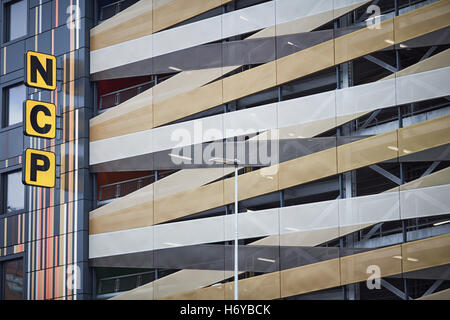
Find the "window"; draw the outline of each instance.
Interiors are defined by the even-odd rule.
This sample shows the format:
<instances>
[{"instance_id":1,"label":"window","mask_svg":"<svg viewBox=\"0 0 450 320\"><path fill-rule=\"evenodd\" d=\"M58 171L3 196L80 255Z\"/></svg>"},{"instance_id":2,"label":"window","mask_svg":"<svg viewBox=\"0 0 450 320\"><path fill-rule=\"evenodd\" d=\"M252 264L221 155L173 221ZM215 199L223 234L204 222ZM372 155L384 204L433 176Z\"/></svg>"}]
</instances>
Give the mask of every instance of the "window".
<instances>
[{"instance_id":1,"label":"window","mask_svg":"<svg viewBox=\"0 0 450 320\"><path fill-rule=\"evenodd\" d=\"M0 262L0 300L19 300L23 299L23 286L24 282L23 273L23 258L8 261Z\"/></svg>"},{"instance_id":2,"label":"window","mask_svg":"<svg viewBox=\"0 0 450 320\"><path fill-rule=\"evenodd\" d=\"M21 0L8 3L5 7L5 21L6 41L10 41L27 35L27 0Z\"/></svg>"},{"instance_id":3,"label":"window","mask_svg":"<svg viewBox=\"0 0 450 320\"><path fill-rule=\"evenodd\" d=\"M4 213L10 213L22 210L25 206L24 199L25 199L24 186L22 182L22 175L21 171L16 171L16 172L4 174L4 182L3 180L4 188L4 192L3 196L5 205Z\"/></svg>"},{"instance_id":4,"label":"window","mask_svg":"<svg viewBox=\"0 0 450 320\"><path fill-rule=\"evenodd\" d=\"M26 99L26 89L25 85L22 84L11 87L5 89L5 126L10 126L22 122L23 103Z\"/></svg>"}]
</instances>

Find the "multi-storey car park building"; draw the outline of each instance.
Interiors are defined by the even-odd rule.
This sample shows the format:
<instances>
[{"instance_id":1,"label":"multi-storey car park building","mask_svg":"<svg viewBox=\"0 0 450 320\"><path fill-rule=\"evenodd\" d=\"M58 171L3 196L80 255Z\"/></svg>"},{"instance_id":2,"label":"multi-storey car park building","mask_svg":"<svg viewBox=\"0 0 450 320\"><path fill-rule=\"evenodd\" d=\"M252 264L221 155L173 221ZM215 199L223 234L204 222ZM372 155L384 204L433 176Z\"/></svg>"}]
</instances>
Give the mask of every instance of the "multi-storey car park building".
<instances>
[{"instance_id":1,"label":"multi-storey car park building","mask_svg":"<svg viewBox=\"0 0 450 320\"><path fill-rule=\"evenodd\" d=\"M1 0L0 89L0 299L234 299L235 169L222 160L238 159L238 299L437 299L450 297L450 26L450 0ZM56 155L56 183L53 189L22 184L23 153L28 148L50 151ZM23 104L28 99L56 104L56 139L24 136ZM25 86L26 51L55 55L57 88L49 91ZM247 147L244 158L213 148L238 143ZM270 149L266 162L248 160Z\"/></svg>"}]
</instances>

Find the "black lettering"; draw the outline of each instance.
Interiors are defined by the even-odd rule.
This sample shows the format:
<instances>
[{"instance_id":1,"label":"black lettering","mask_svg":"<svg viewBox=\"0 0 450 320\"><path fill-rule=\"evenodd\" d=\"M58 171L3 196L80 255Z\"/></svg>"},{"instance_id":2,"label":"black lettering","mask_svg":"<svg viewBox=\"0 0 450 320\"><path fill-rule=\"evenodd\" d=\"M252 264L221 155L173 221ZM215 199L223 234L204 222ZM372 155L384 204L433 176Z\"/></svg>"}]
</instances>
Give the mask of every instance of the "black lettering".
<instances>
[{"instance_id":1,"label":"black lettering","mask_svg":"<svg viewBox=\"0 0 450 320\"><path fill-rule=\"evenodd\" d=\"M50 166L50 161L48 157L44 155L40 154L31 153L31 158L30 169L31 171L30 176L30 180L36 182L37 182L37 172L40 171L44 172L49 170ZM37 162L39 160L43 161L43 165L38 165Z\"/></svg>"},{"instance_id":2,"label":"black lettering","mask_svg":"<svg viewBox=\"0 0 450 320\"><path fill-rule=\"evenodd\" d=\"M31 67L30 65L31 71L31 82L36 83L37 81L37 73L39 72L45 82L48 86L52 86L53 82L53 60L51 59L46 59L46 66L45 70L44 68L41 64L37 56L35 56L31 55L31 63L30 61Z\"/></svg>"},{"instance_id":3,"label":"black lettering","mask_svg":"<svg viewBox=\"0 0 450 320\"><path fill-rule=\"evenodd\" d=\"M31 125L34 130L40 134L46 134L51 130L51 126L50 124L46 124L42 127L38 125L37 118L39 112L43 112L46 116L51 116L51 112L45 106L41 105L35 105L32 109L30 115L30 119Z\"/></svg>"}]
</instances>

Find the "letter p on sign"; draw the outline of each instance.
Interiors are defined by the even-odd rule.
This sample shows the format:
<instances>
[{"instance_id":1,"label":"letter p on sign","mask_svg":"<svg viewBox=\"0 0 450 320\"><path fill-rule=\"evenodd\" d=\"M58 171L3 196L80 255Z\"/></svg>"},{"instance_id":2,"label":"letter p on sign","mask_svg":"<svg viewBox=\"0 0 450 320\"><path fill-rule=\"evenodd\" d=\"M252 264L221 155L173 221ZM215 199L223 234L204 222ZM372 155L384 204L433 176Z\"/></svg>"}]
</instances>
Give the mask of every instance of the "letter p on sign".
<instances>
[{"instance_id":1,"label":"letter p on sign","mask_svg":"<svg viewBox=\"0 0 450 320\"><path fill-rule=\"evenodd\" d=\"M44 151L32 149L27 149L25 152L24 162L23 179L23 183L27 185L44 187L51 188L55 187L55 154L51 152Z\"/></svg>"}]
</instances>

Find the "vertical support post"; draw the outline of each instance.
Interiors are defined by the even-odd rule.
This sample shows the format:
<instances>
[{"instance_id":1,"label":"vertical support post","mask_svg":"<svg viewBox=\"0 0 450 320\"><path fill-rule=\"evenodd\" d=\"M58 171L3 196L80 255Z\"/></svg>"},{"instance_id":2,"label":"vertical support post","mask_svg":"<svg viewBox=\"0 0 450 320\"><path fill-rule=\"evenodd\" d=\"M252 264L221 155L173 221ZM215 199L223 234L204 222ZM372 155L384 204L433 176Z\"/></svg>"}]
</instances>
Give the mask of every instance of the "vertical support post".
<instances>
[{"instance_id":1,"label":"vertical support post","mask_svg":"<svg viewBox=\"0 0 450 320\"><path fill-rule=\"evenodd\" d=\"M98 98L97 93L98 95L97 88L97 82L94 82L92 88L93 86L93 114L96 115L98 114L99 107L98 102ZM102 104L102 98L100 98L100 108Z\"/></svg>"},{"instance_id":2,"label":"vertical support post","mask_svg":"<svg viewBox=\"0 0 450 320\"><path fill-rule=\"evenodd\" d=\"M401 67L401 64L399 52L397 48L395 46L397 45L394 45L395 52L396 56L396 65L397 71L400 71ZM399 7L398 0L395 0L395 16L399 16Z\"/></svg>"},{"instance_id":3,"label":"vertical support post","mask_svg":"<svg viewBox=\"0 0 450 320\"><path fill-rule=\"evenodd\" d=\"M91 271L90 272L92 275L92 299L95 300L96 300L97 294L97 286L96 281L97 283L95 268L90 268Z\"/></svg>"},{"instance_id":4,"label":"vertical support post","mask_svg":"<svg viewBox=\"0 0 450 320\"><path fill-rule=\"evenodd\" d=\"M280 201L280 207L284 207L285 205L284 194L284 190L280 190L282 191L279 191Z\"/></svg>"},{"instance_id":5,"label":"vertical support post","mask_svg":"<svg viewBox=\"0 0 450 320\"><path fill-rule=\"evenodd\" d=\"M98 204L97 191L97 174L95 173L92 174L93 193L93 202L94 208L97 208ZM100 190L100 197L101 195L101 188Z\"/></svg>"},{"instance_id":6,"label":"vertical support post","mask_svg":"<svg viewBox=\"0 0 450 320\"><path fill-rule=\"evenodd\" d=\"M118 198L120 197L120 184L119 182L116 186L116 193L115 197Z\"/></svg>"},{"instance_id":7,"label":"vertical support post","mask_svg":"<svg viewBox=\"0 0 450 320\"><path fill-rule=\"evenodd\" d=\"M403 243L407 243L407 229L406 220L402 220L402 237ZM403 163L400 160L399 162L400 178L402 186L405 182L404 167ZM403 128L403 120L402 111L400 106L397 107L398 117L398 124L399 128ZM404 299L407 300L409 299L409 295L408 291L407 280L406 278L403 278Z\"/></svg>"},{"instance_id":8,"label":"vertical support post","mask_svg":"<svg viewBox=\"0 0 450 320\"><path fill-rule=\"evenodd\" d=\"M137 184L137 189L138 191L141 187L142 189L142 179L138 179Z\"/></svg>"},{"instance_id":9,"label":"vertical support post","mask_svg":"<svg viewBox=\"0 0 450 320\"><path fill-rule=\"evenodd\" d=\"M235 239L234 258L235 256L234 263L234 299L236 300L240 299L238 297L238 166L236 161L235 163L235 216Z\"/></svg>"},{"instance_id":10,"label":"vertical support post","mask_svg":"<svg viewBox=\"0 0 450 320\"><path fill-rule=\"evenodd\" d=\"M99 18L97 13L99 12L98 7L98 0L95 0L94 3L94 25L95 27L98 23Z\"/></svg>"}]
</instances>

